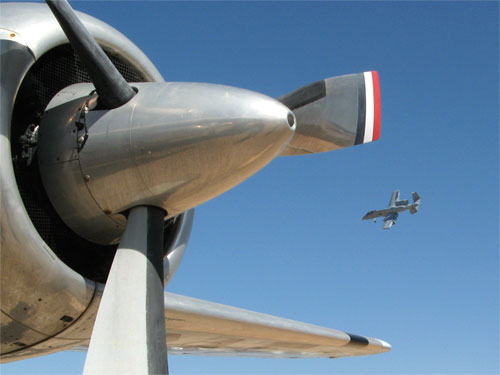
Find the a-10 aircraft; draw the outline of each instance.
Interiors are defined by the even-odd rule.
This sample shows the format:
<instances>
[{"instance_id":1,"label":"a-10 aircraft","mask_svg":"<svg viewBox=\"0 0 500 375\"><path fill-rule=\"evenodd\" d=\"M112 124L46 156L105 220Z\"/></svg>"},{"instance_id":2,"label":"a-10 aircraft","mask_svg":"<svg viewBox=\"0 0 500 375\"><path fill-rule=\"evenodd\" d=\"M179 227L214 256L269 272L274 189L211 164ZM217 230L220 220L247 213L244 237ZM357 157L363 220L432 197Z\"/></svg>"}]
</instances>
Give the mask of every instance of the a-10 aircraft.
<instances>
[{"instance_id":1,"label":"a-10 aircraft","mask_svg":"<svg viewBox=\"0 0 500 375\"><path fill-rule=\"evenodd\" d=\"M384 229L389 229L396 221L400 212L407 210L409 210L411 215L417 213L421 200L419 196L416 192L412 192L412 196L414 203L410 204L408 200L399 200L400 192L401 191L397 190L392 193L389 203L388 207L386 209L369 211L362 219L365 220L374 219L374 222L376 222L376 218L380 217L384 217Z\"/></svg>"},{"instance_id":2,"label":"a-10 aircraft","mask_svg":"<svg viewBox=\"0 0 500 375\"><path fill-rule=\"evenodd\" d=\"M176 272L189 239L196 206L219 195L250 177L277 156L306 154L329 151L374 141L380 133L380 96L377 72L368 72L324 79L276 99L249 90L213 84L166 82L145 54L121 33L93 17L74 12L65 0L47 0L48 4L0 3L0 94L1 332L0 362L14 361L74 348L88 348L84 374L167 373L167 353L175 354L280 357L341 357L384 353L392 348L384 341L164 292L164 287Z\"/></svg>"}]
</instances>

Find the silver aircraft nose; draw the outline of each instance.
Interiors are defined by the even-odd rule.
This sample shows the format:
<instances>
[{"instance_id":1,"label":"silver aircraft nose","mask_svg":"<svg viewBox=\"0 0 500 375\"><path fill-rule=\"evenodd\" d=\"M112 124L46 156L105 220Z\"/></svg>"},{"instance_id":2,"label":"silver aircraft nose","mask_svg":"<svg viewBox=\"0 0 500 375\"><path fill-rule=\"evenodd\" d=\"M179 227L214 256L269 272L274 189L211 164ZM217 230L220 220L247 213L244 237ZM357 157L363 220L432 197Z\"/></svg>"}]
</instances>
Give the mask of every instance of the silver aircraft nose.
<instances>
[{"instance_id":1,"label":"silver aircraft nose","mask_svg":"<svg viewBox=\"0 0 500 375\"><path fill-rule=\"evenodd\" d=\"M213 198L240 183L265 166L287 146L295 131L295 117L287 107L274 99L261 94L242 89L219 85L195 83L136 83L138 92L126 105L110 110L91 110L85 113L86 139L78 153L74 153L74 118L81 118L82 102L89 102L88 93L93 90L90 84L73 85L61 91L43 118L52 125L44 128L60 134L43 134L47 144L41 146L41 165L45 186L55 207L68 226L87 239L100 243L109 243L117 240L124 228L124 221L117 215L136 205L150 205L164 208L171 217ZM53 125L61 118L71 119L57 126ZM64 138L71 137L55 145L51 140ZM82 199L73 199L76 195Z\"/></svg>"}]
</instances>

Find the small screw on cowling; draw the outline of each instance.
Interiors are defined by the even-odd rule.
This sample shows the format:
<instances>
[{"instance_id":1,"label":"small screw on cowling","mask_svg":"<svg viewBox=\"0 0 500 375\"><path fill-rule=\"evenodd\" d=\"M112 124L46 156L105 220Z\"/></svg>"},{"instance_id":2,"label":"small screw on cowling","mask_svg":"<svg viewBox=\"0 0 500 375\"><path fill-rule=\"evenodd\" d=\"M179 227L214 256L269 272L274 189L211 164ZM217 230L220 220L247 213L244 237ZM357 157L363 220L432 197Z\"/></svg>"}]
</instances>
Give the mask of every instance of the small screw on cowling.
<instances>
[{"instance_id":1,"label":"small screw on cowling","mask_svg":"<svg viewBox=\"0 0 500 375\"><path fill-rule=\"evenodd\" d=\"M91 176L88 174L86 174L83 176L85 181L88 182L91 180Z\"/></svg>"}]
</instances>

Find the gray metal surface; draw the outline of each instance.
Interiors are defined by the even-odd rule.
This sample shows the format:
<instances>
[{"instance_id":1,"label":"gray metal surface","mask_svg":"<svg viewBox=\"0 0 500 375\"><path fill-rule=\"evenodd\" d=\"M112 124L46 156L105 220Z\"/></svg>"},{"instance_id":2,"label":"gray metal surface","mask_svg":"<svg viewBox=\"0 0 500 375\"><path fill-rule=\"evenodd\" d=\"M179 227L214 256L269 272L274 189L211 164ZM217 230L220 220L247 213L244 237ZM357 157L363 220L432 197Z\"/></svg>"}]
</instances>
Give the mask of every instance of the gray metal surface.
<instances>
[{"instance_id":1,"label":"gray metal surface","mask_svg":"<svg viewBox=\"0 0 500 375\"><path fill-rule=\"evenodd\" d=\"M245 180L270 162L282 149L293 135L294 128L289 123L290 110L279 102L261 94L242 89L219 85L196 83L135 83L139 93L128 103L111 111L91 110L85 115L88 137L80 151L76 153L78 133L75 119L81 118L81 107L90 97L75 99L89 94L93 89L92 84L79 84L68 87L58 94L49 105L42 123L38 145L40 168L45 188L53 205L67 225L84 238L100 244L116 243L125 226L119 214L136 205L151 205L164 208L171 218L220 194Z\"/></svg>"},{"instance_id":2,"label":"gray metal surface","mask_svg":"<svg viewBox=\"0 0 500 375\"><path fill-rule=\"evenodd\" d=\"M177 270L185 253L193 225L194 215L194 209L190 209L177 217L178 222L176 226L176 230L170 239L165 240L169 242L164 243L164 248L168 249L163 265L164 283L166 286Z\"/></svg>"},{"instance_id":3,"label":"gray metal surface","mask_svg":"<svg viewBox=\"0 0 500 375\"><path fill-rule=\"evenodd\" d=\"M56 46L69 43L62 29L48 7L44 4L30 3L0 3L0 15L1 23L0 28L14 32L20 37L37 60L45 53ZM160 82L164 79L149 59L145 56L143 52L121 33L105 23L91 16L82 13L76 12L85 26L101 46L105 47L109 50L126 58L129 63L145 74L147 81Z\"/></svg>"},{"instance_id":4,"label":"gray metal surface","mask_svg":"<svg viewBox=\"0 0 500 375\"><path fill-rule=\"evenodd\" d=\"M34 227L25 209L18 190L11 161L10 128L13 104L22 78L33 62L33 56L26 46L7 39L0 39L0 82L1 86L0 97L0 192L1 199L0 210L1 252L0 267L1 289L0 287L2 341L0 349L2 354L22 349L39 341L44 340L63 330L83 313L93 297L94 283L87 280L62 263L42 240Z\"/></svg>"},{"instance_id":5,"label":"gray metal surface","mask_svg":"<svg viewBox=\"0 0 500 375\"><path fill-rule=\"evenodd\" d=\"M382 353L390 350L391 346L382 340L354 335L344 332L237 308L165 292L165 311L169 354L213 355L292 358L325 357L334 358Z\"/></svg>"},{"instance_id":6,"label":"gray metal surface","mask_svg":"<svg viewBox=\"0 0 500 375\"><path fill-rule=\"evenodd\" d=\"M281 156L315 153L330 151L354 145L358 128L358 117L365 114L364 109L360 112L360 106L364 106L364 102L360 102L360 94L364 94L365 86L361 86L363 74L351 74L342 76L329 78L309 85L283 96L278 99L292 109L297 119L297 126L296 131L292 139L281 153Z\"/></svg>"},{"instance_id":7,"label":"gray metal surface","mask_svg":"<svg viewBox=\"0 0 500 375\"><path fill-rule=\"evenodd\" d=\"M75 347L83 347L87 350L93 326L104 288L103 284L97 283L94 296L87 308L78 319L75 323L71 324L67 328L53 336L44 340L40 340L33 344L12 352L4 353L0 356L0 363L6 363L26 359L58 352L71 349Z\"/></svg>"},{"instance_id":8,"label":"gray metal surface","mask_svg":"<svg viewBox=\"0 0 500 375\"><path fill-rule=\"evenodd\" d=\"M1 329L2 341L0 361L5 362L46 354L88 344L103 291L104 285L86 279L65 265L44 242L32 224L20 197L11 162L10 135L12 107L21 81L32 64L53 48L67 43L66 37L46 6L39 4L20 4L2 3L0 7L0 65L1 69L0 116L1 267ZM212 114L213 104L199 100L198 104L207 108L203 116L186 110L183 102L169 108L168 114L162 106L151 108L151 100L138 101L130 121L129 133L134 139L127 155L127 167L135 163L135 182L141 186L138 196L148 189L147 197L168 202L170 214L192 204L197 204L240 182L244 175L253 173L260 163L278 152L276 144L252 144L254 138L258 140L273 134L273 128L259 127L259 121L267 122L278 106L274 100L253 93L243 94L246 90L231 89L224 100L234 100L238 96L250 95L253 102L239 105L236 116L225 113L232 120L225 123L205 119ZM171 352L181 354L249 355L266 356L336 356L373 354L389 350L390 346L379 340L367 338L176 295L166 294L165 320L169 331L167 342ZM111 186L129 183L128 178L121 175L125 169L112 165L100 166L98 157L88 147L91 143L82 148L75 159L74 150L49 163L52 169L65 163L67 184L84 179L81 190L61 192L84 204L87 211L102 210L113 223L120 219L107 213L106 205L115 201L115 197L107 197L105 189L90 185L106 177L119 178L108 180ZM80 15L85 25L107 52L119 54L127 63L143 73L148 81L162 81L161 76L144 54L127 39L111 27L89 16ZM169 250L163 266L164 279L168 281L178 267L186 246L193 219L193 210L177 217L178 224L172 237L163 246ZM155 130L142 127L156 111L170 119L175 118L181 125L166 140L169 150L158 143L148 143L151 136L165 142ZM168 155L179 170L172 170L173 176L180 176L169 181L170 197L156 197L166 187L157 183L155 171L164 167L162 162ZM170 99L168 90L191 92L208 88L206 93L212 94L225 88L215 89L215 85L169 84L161 93ZM198 175L200 167L196 162L215 167L210 173L215 180ZM186 155L181 152L182 144L188 149L187 156L194 160L190 170L185 168ZM235 148L229 156L213 150L218 147ZM262 115L258 119L240 115L245 110ZM187 124L197 134L190 138L183 127ZM76 163L92 171L92 175L77 170ZM286 142L284 132L278 140L281 148ZM96 132L95 137L103 146L103 134ZM47 170L56 181L58 170ZM96 124L95 111L88 120ZM131 203L144 203L143 197ZM202 141L206 147L199 147L198 141ZM122 309L118 308L114 312L119 315ZM88 219L96 219L90 213Z\"/></svg>"},{"instance_id":9,"label":"gray metal surface","mask_svg":"<svg viewBox=\"0 0 500 375\"><path fill-rule=\"evenodd\" d=\"M22 80L34 62L50 49L68 42L46 5L25 3L21 4L1 3L0 8L0 158L0 230L1 234L0 251L0 289L1 311L0 317L2 342L0 348L0 362L45 354L73 346L82 340L82 333L91 329L94 320L99 291L94 282L84 278L61 261L43 240L35 228L25 208L18 189L11 159L11 119L14 102ZM151 80L163 81L162 77L143 53L121 34L109 26L89 16L82 16L87 27L98 36L99 42L120 54ZM192 224L193 211L191 210L180 217L173 236L165 246L168 252L164 265L166 281L170 278L178 267L186 246Z\"/></svg>"},{"instance_id":10,"label":"gray metal surface","mask_svg":"<svg viewBox=\"0 0 500 375\"><path fill-rule=\"evenodd\" d=\"M105 214L90 193L81 170L78 148L78 137L82 136L75 126L75 117L79 118L81 109L89 99L95 99L96 95L91 96L85 95L92 91L89 87L82 98L72 90L64 90L55 97L49 105L42 121L40 134L38 142L38 158L41 174L47 193L59 215L76 233L94 233L95 228L106 234L107 241L101 241L110 244L118 243L126 224L126 219L122 214L109 215ZM68 97L72 98L71 102L65 105L59 105L61 100ZM92 85L83 85L87 87Z\"/></svg>"},{"instance_id":11,"label":"gray metal surface","mask_svg":"<svg viewBox=\"0 0 500 375\"><path fill-rule=\"evenodd\" d=\"M183 355L226 356L276 358L307 358L320 357L335 358L376 354L391 351L391 346L384 341L369 337L359 336L340 331L220 304L170 293L164 293L165 315L165 322L167 333L168 354ZM92 328L93 321L84 314L80 326L72 326L49 341L41 343L21 352L13 353L3 360L17 360L67 349L78 350L87 350ZM97 300L89 309L89 317L94 317L103 286L99 284L96 295ZM115 309L115 314L121 313Z\"/></svg>"},{"instance_id":12,"label":"gray metal surface","mask_svg":"<svg viewBox=\"0 0 500 375\"><path fill-rule=\"evenodd\" d=\"M167 374L167 348L165 342L165 325L163 295L163 269L162 264L163 246L163 220L165 213L161 208L140 206L129 210L127 226L114 259L106 284L95 322L84 369L84 374Z\"/></svg>"},{"instance_id":13,"label":"gray metal surface","mask_svg":"<svg viewBox=\"0 0 500 375\"><path fill-rule=\"evenodd\" d=\"M388 206L390 208L395 207L397 202L399 202L400 191L398 190L392 192L391 197Z\"/></svg>"}]
</instances>

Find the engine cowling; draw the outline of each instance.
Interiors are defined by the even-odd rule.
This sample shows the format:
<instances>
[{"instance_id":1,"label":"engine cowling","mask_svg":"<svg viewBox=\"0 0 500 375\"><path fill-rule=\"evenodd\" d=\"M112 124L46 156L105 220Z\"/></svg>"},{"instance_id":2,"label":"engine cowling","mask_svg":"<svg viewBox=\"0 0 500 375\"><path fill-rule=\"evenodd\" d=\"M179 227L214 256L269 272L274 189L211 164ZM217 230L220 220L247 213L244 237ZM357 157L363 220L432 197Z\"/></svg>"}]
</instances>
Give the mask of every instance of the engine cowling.
<instances>
[{"instance_id":1,"label":"engine cowling","mask_svg":"<svg viewBox=\"0 0 500 375\"><path fill-rule=\"evenodd\" d=\"M38 164L38 137L43 114L48 104L57 93L66 87L79 82L91 82L88 73L68 43L63 32L47 7L41 4L26 4L2 3L2 23L0 37L2 48L2 117L1 122L2 134L9 135L1 149L2 171L2 256L20 245L14 238L24 238L23 246L33 248L34 253L48 249L73 270L93 281L105 282L116 248L115 244L97 244L84 238L66 225L51 203L43 185ZM88 15L80 14L81 19L96 38L122 75L130 82L162 82L163 78L151 62L132 42L111 27ZM165 222L165 279L169 280L179 264L190 234L194 211L171 215ZM9 225L15 216L17 224ZM14 60L19 63L15 66L11 66ZM13 15L23 14L22 19Z\"/></svg>"},{"instance_id":2,"label":"engine cowling","mask_svg":"<svg viewBox=\"0 0 500 375\"><path fill-rule=\"evenodd\" d=\"M294 116L288 108L276 100L252 91L221 85L198 83L169 82L165 83L133 83L137 94L128 102L112 110L99 109L97 96L92 84L77 84L66 88L56 95L48 106L41 123L38 142L38 158L42 180L51 202L65 223L77 233L90 241L106 245L118 242L125 228L124 214L130 208L141 205L157 206L166 211L167 218L176 216L224 192L245 180L271 161L281 150L294 133Z\"/></svg>"}]
</instances>

